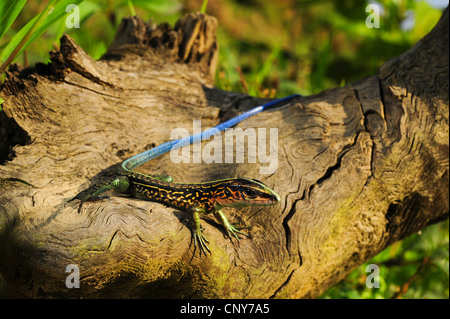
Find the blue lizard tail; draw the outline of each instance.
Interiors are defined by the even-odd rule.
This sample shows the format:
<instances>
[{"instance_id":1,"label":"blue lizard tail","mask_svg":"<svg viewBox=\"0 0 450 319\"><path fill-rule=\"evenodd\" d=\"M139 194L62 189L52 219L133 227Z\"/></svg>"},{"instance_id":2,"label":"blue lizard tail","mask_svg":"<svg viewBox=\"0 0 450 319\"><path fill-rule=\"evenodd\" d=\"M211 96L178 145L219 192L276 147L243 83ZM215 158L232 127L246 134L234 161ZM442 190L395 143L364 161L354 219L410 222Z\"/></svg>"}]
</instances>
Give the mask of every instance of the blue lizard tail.
<instances>
[{"instance_id":1,"label":"blue lizard tail","mask_svg":"<svg viewBox=\"0 0 450 319\"><path fill-rule=\"evenodd\" d=\"M136 155L126 160L122 164L122 168L128 171L130 171L159 156L167 152L207 139L223 131L256 114L269 109L279 104L290 100L296 97L301 97L301 94L295 94L276 100L270 102L256 107L235 117L216 126L194 135L176 140L170 141Z\"/></svg>"}]
</instances>

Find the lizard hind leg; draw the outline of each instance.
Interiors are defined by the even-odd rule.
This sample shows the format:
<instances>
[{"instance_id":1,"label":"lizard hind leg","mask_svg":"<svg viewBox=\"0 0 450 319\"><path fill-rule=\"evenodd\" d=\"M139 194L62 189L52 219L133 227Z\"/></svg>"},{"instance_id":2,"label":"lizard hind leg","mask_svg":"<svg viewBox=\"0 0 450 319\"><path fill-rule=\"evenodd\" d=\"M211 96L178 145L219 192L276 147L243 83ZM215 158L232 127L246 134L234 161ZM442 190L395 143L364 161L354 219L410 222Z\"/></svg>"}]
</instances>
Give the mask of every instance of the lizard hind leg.
<instances>
[{"instance_id":1,"label":"lizard hind leg","mask_svg":"<svg viewBox=\"0 0 450 319\"><path fill-rule=\"evenodd\" d=\"M193 214L192 215L194 224L193 226L194 226L191 230L194 243L194 255L195 253L195 249L199 246L201 250L200 253L201 256L202 251L206 256L207 252L211 252L207 244L209 243L208 239L202 234L203 228L201 227L199 214L204 212L202 210L198 208L194 208L189 211Z\"/></svg>"},{"instance_id":2,"label":"lizard hind leg","mask_svg":"<svg viewBox=\"0 0 450 319\"><path fill-rule=\"evenodd\" d=\"M169 182L169 183L173 182L173 180L172 176L164 174L160 174L162 175L153 175L152 177L158 180L164 181L165 182Z\"/></svg>"},{"instance_id":3,"label":"lizard hind leg","mask_svg":"<svg viewBox=\"0 0 450 319\"><path fill-rule=\"evenodd\" d=\"M87 189L80 192L76 196L66 202L70 202L76 199L81 200L78 210L79 214L82 206L86 201L94 201L104 199L109 199L109 196L102 196L100 195L109 190L113 189L121 193L126 193L130 185L128 178L125 176L118 176L105 182L93 185Z\"/></svg>"}]
</instances>

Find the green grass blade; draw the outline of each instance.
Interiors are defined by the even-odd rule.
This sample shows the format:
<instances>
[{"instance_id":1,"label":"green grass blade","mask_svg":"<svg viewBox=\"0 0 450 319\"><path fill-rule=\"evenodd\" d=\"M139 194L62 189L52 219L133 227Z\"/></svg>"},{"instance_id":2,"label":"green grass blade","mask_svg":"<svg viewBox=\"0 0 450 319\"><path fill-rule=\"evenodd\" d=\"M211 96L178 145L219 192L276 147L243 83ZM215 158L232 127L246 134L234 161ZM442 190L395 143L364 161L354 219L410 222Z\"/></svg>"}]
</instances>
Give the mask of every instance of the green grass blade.
<instances>
[{"instance_id":1,"label":"green grass blade","mask_svg":"<svg viewBox=\"0 0 450 319\"><path fill-rule=\"evenodd\" d=\"M128 5L130 12L131 16L136 16L136 12L134 8L134 4L133 6L132 0L128 0Z\"/></svg>"},{"instance_id":2,"label":"green grass blade","mask_svg":"<svg viewBox=\"0 0 450 319\"><path fill-rule=\"evenodd\" d=\"M281 52L281 46L276 44L272 50L267 58L264 62L260 69L253 75L252 83L249 88L249 94L254 96L258 96L259 91L264 80L270 73L273 68L273 65L279 56Z\"/></svg>"},{"instance_id":3,"label":"green grass blade","mask_svg":"<svg viewBox=\"0 0 450 319\"><path fill-rule=\"evenodd\" d=\"M146 0L133 0L134 7L138 7L158 13L165 14L173 13L178 11L181 7L181 5L178 0L154 0L150 1Z\"/></svg>"},{"instance_id":4,"label":"green grass blade","mask_svg":"<svg viewBox=\"0 0 450 319\"><path fill-rule=\"evenodd\" d=\"M8 31L14 21L21 11L27 0L2 0L0 3L0 40L7 31Z\"/></svg>"},{"instance_id":5,"label":"green grass blade","mask_svg":"<svg viewBox=\"0 0 450 319\"><path fill-rule=\"evenodd\" d=\"M43 21L41 25L37 28L25 45L21 52L31 43L44 33L51 25L66 15L66 7L71 4L75 4L76 5L80 4L83 0L61 0L56 3L53 9Z\"/></svg>"},{"instance_id":6,"label":"green grass blade","mask_svg":"<svg viewBox=\"0 0 450 319\"><path fill-rule=\"evenodd\" d=\"M25 38L26 42L21 46L16 55L16 56L24 50L35 40L40 36L55 22L66 14L66 7L70 4L75 4L77 5L84 0L61 0L56 3L50 13L46 14L44 18L41 13L39 14L28 23L13 37L9 43L5 48L2 53L0 57L0 61L5 61L18 47ZM44 15L46 10L50 11L50 7L56 1L50 1L49 5L44 10ZM40 16L43 19L39 25L35 25L38 20ZM37 27L32 31L33 26ZM27 35L30 38L26 39Z\"/></svg>"},{"instance_id":7,"label":"green grass blade","mask_svg":"<svg viewBox=\"0 0 450 319\"><path fill-rule=\"evenodd\" d=\"M80 25L82 25L95 13L100 11L101 9L98 3L91 1L84 0L79 4L80 20ZM58 27L56 30L54 40L57 44L64 33L68 31L66 24L66 18L73 13L68 12L57 21Z\"/></svg>"},{"instance_id":8,"label":"green grass blade","mask_svg":"<svg viewBox=\"0 0 450 319\"><path fill-rule=\"evenodd\" d=\"M265 78L269 75L271 70L273 69L273 65L275 61L279 56L281 52L281 45L276 45L272 50L260 69L257 73L256 76L256 81L258 85L261 85Z\"/></svg>"},{"instance_id":9,"label":"green grass blade","mask_svg":"<svg viewBox=\"0 0 450 319\"><path fill-rule=\"evenodd\" d=\"M208 5L208 0L203 0L202 6L200 10L201 13L206 13L207 3Z\"/></svg>"},{"instance_id":10,"label":"green grass blade","mask_svg":"<svg viewBox=\"0 0 450 319\"><path fill-rule=\"evenodd\" d=\"M21 38L19 43L12 48L12 52L7 55L7 57L2 55L1 60L5 60L0 67L0 74L3 74L8 66L18 54L19 52L24 46L26 42L30 37L42 21L51 10L53 1L49 2L46 7L35 19L29 22L33 22L26 31L22 38ZM9 44L7 47L8 48Z\"/></svg>"}]
</instances>

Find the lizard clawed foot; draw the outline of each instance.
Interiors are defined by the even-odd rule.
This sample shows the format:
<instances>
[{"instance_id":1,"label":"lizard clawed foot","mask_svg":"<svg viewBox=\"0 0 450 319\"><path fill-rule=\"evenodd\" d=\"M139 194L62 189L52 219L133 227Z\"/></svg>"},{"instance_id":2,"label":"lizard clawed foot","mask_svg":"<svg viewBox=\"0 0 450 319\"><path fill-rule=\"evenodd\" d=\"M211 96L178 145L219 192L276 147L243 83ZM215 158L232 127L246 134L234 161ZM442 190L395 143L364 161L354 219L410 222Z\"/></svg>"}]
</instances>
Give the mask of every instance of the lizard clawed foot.
<instances>
[{"instance_id":1,"label":"lizard clawed foot","mask_svg":"<svg viewBox=\"0 0 450 319\"><path fill-rule=\"evenodd\" d=\"M204 230L201 226L200 221L199 214L203 212L202 208L195 207L191 211L193 219L193 227L191 231L194 242L194 254L195 256L195 251L198 245L201 249L200 254L201 255L202 251L206 256L207 254L207 250L210 254L211 252L207 244L209 242L206 238L202 233L203 229Z\"/></svg>"},{"instance_id":2,"label":"lizard clawed foot","mask_svg":"<svg viewBox=\"0 0 450 319\"><path fill-rule=\"evenodd\" d=\"M237 234L239 234L243 235L247 237L249 237L251 236L247 233L241 232L239 229L249 228L249 226L240 227L236 227L232 224L228 224L226 228L226 231L229 238L232 239L233 235L238 241L240 238Z\"/></svg>"},{"instance_id":3,"label":"lizard clawed foot","mask_svg":"<svg viewBox=\"0 0 450 319\"><path fill-rule=\"evenodd\" d=\"M198 246L200 246L201 250L200 255L202 251L206 256L207 254L207 250L210 254L211 252L207 244L209 242L206 238L202 233L202 229L198 230L195 230L193 233L194 245L194 254L197 247Z\"/></svg>"},{"instance_id":4,"label":"lizard clawed foot","mask_svg":"<svg viewBox=\"0 0 450 319\"><path fill-rule=\"evenodd\" d=\"M81 209L83 205L85 202L102 200L105 199L110 200L110 197L108 196L92 196L84 198L80 196L79 198L78 195L73 198L69 200L66 201L66 203L70 202L76 199L80 199L81 202L80 203L78 209L78 213L81 213Z\"/></svg>"}]
</instances>

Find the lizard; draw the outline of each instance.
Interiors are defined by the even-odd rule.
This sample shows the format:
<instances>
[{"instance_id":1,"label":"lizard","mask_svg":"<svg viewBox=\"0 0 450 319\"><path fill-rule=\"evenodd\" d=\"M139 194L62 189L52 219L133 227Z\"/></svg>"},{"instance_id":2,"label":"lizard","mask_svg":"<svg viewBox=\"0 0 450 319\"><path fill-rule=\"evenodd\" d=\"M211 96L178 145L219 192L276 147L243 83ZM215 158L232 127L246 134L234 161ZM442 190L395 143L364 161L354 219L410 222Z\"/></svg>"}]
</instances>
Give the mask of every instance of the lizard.
<instances>
[{"instance_id":1,"label":"lizard","mask_svg":"<svg viewBox=\"0 0 450 319\"><path fill-rule=\"evenodd\" d=\"M78 210L80 214L83 202L110 198L101 194L109 190L129 195L135 198L159 202L187 212L192 216L194 226L191 231L195 249L199 246L202 253L211 252L208 246L209 241L202 233L203 229L200 220L200 215L212 214L225 229L228 238L240 239L238 235L250 236L230 223L222 211L223 207L242 208L248 206L264 206L275 205L280 202L280 196L266 185L259 180L247 178L229 178L201 183L175 183L171 176L151 176L134 171L138 167L154 158L170 151L208 138L233 126L249 117L302 95L294 94L289 96L258 106L216 126L197 134L180 139L167 142L129 158L122 162L115 176L101 183L93 185L87 189L82 191L68 201L80 200Z\"/></svg>"}]
</instances>

